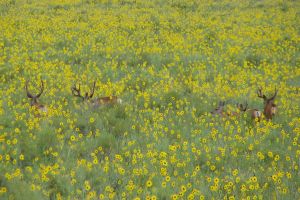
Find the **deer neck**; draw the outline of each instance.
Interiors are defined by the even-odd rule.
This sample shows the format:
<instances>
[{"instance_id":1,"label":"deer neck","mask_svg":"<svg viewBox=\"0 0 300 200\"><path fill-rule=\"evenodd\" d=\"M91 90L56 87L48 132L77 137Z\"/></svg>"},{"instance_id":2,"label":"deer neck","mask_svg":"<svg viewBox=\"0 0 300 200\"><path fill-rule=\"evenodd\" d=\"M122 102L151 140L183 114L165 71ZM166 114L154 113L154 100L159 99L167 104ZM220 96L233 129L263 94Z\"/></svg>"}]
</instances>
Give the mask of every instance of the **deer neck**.
<instances>
[{"instance_id":1,"label":"deer neck","mask_svg":"<svg viewBox=\"0 0 300 200\"><path fill-rule=\"evenodd\" d=\"M273 116L272 109L272 103L268 103L268 105L267 103L264 109L264 115L265 115L267 119L272 119L272 114Z\"/></svg>"}]
</instances>

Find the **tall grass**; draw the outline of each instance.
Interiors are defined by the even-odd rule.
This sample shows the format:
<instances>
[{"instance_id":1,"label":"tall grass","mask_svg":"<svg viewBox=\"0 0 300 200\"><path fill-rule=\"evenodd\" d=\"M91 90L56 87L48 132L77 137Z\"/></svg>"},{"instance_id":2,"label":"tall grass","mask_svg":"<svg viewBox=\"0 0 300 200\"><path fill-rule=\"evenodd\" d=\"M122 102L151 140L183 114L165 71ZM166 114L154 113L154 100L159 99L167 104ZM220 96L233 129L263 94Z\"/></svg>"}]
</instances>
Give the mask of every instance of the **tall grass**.
<instances>
[{"instance_id":1,"label":"tall grass","mask_svg":"<svg viewBox=\"0 0 300 200\"><path fill-rule=\"evenodd\" d=\"M1 1L0 6L0 135L0 199L186 199L298 199L300 190L299 181L299 82L299 1L211 1L181 0L163 1L159 0L69 1L23 1ZM267 96L271 96L276 86L279 90L276 102L279 111L272 121L254 122L246 113L236 117L213 116L209 113L217 107L219 101L226 101L225 112L237 112L236 104L248 102L250 108L263 109L262 99L258 98L256 91L260 85ZM71 95L71 87L76 83L80 83L83 94L90 91L93 81L97 82L95 97L117 95L123 100L122 104L94 107ZM41 79L45 81L45 91L38 101L48 107L48 113L37 115L30 105L24 89L26 79L31 81L30 91L36 92Z\"/></svg>"}]
</instances>

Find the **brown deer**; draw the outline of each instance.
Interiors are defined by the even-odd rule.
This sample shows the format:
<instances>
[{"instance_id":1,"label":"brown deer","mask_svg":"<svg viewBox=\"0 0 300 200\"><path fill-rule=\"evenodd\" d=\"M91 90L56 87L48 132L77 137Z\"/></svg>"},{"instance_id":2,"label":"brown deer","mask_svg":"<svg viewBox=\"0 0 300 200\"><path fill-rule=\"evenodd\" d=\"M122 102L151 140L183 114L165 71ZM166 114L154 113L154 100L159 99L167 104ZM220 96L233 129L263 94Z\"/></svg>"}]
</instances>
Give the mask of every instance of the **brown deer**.
<instances>
[{"instance_id":1,"label":"brown deer","mask_svg":"<svg viewBox=\"0 0 300 200\"><path fill-rule=\"evenodd\" d=\"M248 109L250 110L246 110L250 113L252 119L255 120L257 119L257 121L260 121L262 117L262 115L261 111L260 111L257 109Z\"/></svg>"},{"instance_id":2,"label":"brown deer","mask_svg":"<svg viewBox=\"0 0 300 200\"><path fill-rule=\"evenodd\" d=\"M96 84L96 82L94 82L93 85L90 95L87 91L84 96L81 95L80 88L80 83L77 89L76 84L71 88L73 96L79 97L85 102L89 101L88 102L95 107L97 107L103 105L111 105L119 103L120 105L122 102L122 101L119 97L115 96L111 96L101 97L94 99L91 98L93 97Z\"/></svg>"},{"instance_id":3,"label":"brown deer","mask_svg":"<svg viewBox=\"0 0 300 200\"><path fill-rule=\"evenodd\" d=\"M264 101L264 114L266 118L266 119L271 120L276 113L277 111L277 107L275 103L274 102L275 99L277 95L278 91L275 86L275 92L273 96L269 98L266 97L262 92L262 88L260 87L257 92L259 98L262 98Z\"/></svg>"},{"instance_id":4,"label":"brown deer","mask_svg":"<svg viewBox=\"0 0 300 200\"><path fill-rule=\"evenodd\" d=\"M40 91L37 95L33 95L29 92L28 87L28 81L26 81L25 88L27 96L27 97L31 99L31 104L30 102L31 107L32 107L37 111L47 112L47 108L46 106L41 104L38 102L38 98L40 97L44 90L44 84L42 80L41 81Z\"/></svg>"}]
</instances>

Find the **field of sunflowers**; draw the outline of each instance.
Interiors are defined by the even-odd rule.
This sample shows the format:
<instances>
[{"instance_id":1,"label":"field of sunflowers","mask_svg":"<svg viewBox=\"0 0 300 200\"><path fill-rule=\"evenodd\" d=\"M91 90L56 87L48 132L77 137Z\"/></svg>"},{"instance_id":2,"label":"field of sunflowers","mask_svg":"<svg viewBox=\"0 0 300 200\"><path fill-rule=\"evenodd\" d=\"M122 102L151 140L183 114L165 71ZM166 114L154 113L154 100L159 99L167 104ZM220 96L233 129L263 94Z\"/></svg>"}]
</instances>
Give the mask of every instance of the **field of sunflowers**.
<instances>
[{"instance_id":1,"label":"field of sunflowers","mask_svg":"<svg viewBox=\"0 0 300 200\"><path fill-rule=\"evenodd\" d=\"M0 199L22 200L63 199L263 199L300 199L300 110L300 1L291 0L72 0L0 0L0 195ZM247 112L239 112L235 104L248 104L248 108L263 111L265 102L256 94L260 86L267 97L273 96L275 88L279 90L275 100L278 111L272 120L253 120ZM90 93L94 80L96 84L94 98L114 95L122 99L122 103L111 105L93 106L72 95L71 87L80 85L82 94ZM25 90L26 80L30 93L37 94L43 80L45 90L37 101L47 107L47 112L41 112L31 105ZM224 112L240 114L222 116L210 114L221 101L225 101Z\"/></svg>"}]
</instances>

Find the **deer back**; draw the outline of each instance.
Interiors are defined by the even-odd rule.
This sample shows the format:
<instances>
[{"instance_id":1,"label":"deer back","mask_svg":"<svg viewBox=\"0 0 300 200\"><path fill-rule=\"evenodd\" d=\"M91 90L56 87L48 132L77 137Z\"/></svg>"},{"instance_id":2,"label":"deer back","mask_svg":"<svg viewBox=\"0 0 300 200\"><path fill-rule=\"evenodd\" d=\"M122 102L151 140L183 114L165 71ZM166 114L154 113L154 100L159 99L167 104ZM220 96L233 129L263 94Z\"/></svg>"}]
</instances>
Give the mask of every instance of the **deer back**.
<instances>
[{"instance_id":1,"label":"deer back","mask_svg":"<svg viewBox=\"0 0 300 200\"><path fill-rule=\"evenodd\" d=\"M93 100L91 100L91 103L96 106L106 105L110 105L114 104L121 103L121 99L116 96L108 96L104 97L100 97Z\"/></svg>"}]
</instances>

